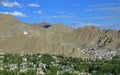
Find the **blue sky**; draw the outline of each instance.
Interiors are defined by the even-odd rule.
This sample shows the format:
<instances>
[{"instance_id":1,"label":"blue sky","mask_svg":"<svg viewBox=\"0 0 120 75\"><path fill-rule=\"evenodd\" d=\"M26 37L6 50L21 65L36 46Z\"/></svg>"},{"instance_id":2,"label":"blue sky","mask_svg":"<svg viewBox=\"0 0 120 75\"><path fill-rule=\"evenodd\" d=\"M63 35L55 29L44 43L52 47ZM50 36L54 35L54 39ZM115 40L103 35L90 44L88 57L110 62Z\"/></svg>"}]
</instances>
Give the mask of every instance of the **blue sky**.
<instances>
[{"instance_id":1,"label":"blue sky","mask_svg":"<svg viewBox=\"0 0 120 75\"><path fill-rule=\"evenodd\" d=\"M62 23L64 24L75 28L82 27L86 25L92 25L97 26L103 28L108 28L120 30L120 0L0 0L0 14L11 14L15 16L21 20L22 21L28 23L33 23L31 24L37 23L41 23L39 22L46 21L54 24L57 23Z\"/></svg>"}]
</instances>

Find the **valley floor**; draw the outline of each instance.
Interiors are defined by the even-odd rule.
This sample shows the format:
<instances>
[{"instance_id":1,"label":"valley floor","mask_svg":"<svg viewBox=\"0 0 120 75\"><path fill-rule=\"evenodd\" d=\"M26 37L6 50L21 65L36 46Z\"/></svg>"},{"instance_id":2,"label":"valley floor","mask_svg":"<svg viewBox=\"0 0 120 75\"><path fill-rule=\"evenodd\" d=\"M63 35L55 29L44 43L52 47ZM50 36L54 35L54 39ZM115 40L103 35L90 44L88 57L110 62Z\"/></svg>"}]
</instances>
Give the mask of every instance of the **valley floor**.
<instances>
[{"instance_id":1,"label":"valley floor","mask_svg":"<svg viewBox=\"0 0 120 75\"><path fill-rule=\"evenodd\" d=\"M115 56L110 60L98 59L94 60L88 59L84 59L68 57L59 56L46 54L15 54L1 54L0 59L1 57L0 64L0 75L120 75L120 58L119 56Z\"/></svg>"}]
</instances>

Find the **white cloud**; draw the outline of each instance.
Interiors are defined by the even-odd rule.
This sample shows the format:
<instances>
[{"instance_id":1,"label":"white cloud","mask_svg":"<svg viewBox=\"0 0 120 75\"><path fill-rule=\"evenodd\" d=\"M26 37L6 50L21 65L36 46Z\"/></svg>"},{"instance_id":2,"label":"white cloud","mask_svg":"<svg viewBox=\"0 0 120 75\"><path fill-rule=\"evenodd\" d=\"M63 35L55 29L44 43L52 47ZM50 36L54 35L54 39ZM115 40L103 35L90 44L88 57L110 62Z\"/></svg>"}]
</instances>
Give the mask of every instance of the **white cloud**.
<instances>
[{"instance_id":1,"label":"white cloud","mask_svg":"<svg viewBox=\"0 0 120 75\"><path fill-rule=\"evenodd\" d=\"M103 24L91 23L85 23L78 21L74 21L74 22L70 24L70 26L76 29L79 28L87 26L95 26L100 28L111 29L120 30L120 23L119 22L115 23L117 22L113 23L107 23Z\"/></svg>"},{"instance_id":2,"label":"white cloud","mask_svg":"<svg viewBox=\"0 0 120 75\"><path fill-rule=\"evenodd\" d=\"M10 14L14 16L25 17L27 16L21 12L17 11L12 11L14 12L0 12L0 14Z\"/></svg>"},{"instance_id":3,"label":"white cloud","mask_svg":"<svg viewBox=\"0 0 120 75\"><path fill-rule=\"evenodd\" d=\"M120 4L120 3L105 3L101 4L97 4L89 5L90 6L96 7L100 7L111 6L119 6Z\"/></svg>"},{"instance_id":4,"label":"white cloud","mask_svg":"<svg viewBox=\"0 0 120 75\"><path fill-rule=\"evenodd\" d=\"M102 11L109 11L116 12L120 12L120 6L116 6L118 7L101 7L97 8L87 9L84 11L88 12L92 12L97 10Z\"/></svg>"},{"instance_id":5,"label":"white cloud","mask_svg":"<svg viewBox=\"0 0 120 75\"><path fill-rule=\"evenodd\" d=\"M77 28L87 26L97 26L97 27L102 25L94 23L84 23L79 21L75 21L70 25L74 28Z\"/></svg>"},{"instance_id":6,"label":"white cloud","mask_svg":"<svg viewBox=\"0 0 120 75\"><path fill-rule=\"evenodd\" d=\"M76 18L79 20L83 20L81 19L88 20L103 20L108 19L106 20L113 19L119 19L120 17L120 16L114 15L110 15L112 16L102 16L94 17L90 17L80 18Z\"/></svg>"},{"instance_id":7,"label":"white cloud","mask_svg":"<svg viewBox=\"0 0 120 75\"><path fill-rule=\"evenodd\" d=\"M63 11L60 11L59 14L65 14L67 12Z\"/></svg>"},{"instance_id":8,"label":"white cloud","mask_svg":"<svg viewBox=\"0 0 120 75\"><path fill-rule=\"evenodd\" d=\"M42 11L40 10L36 12L39 14L42 14Z\"/></svg>"},{"instance_id":9,"label":"white cloud","mask_svg":"<svg viewBox=\"0 0 120 75\"><path fill-rule=\"evenodd\" d=\"M85 9L85 12L90 12L94 11L94 9Z\"/></svg>"},{"instance_id":10,"label":"white cloud","mask_svg":"<svg viewBox=\"0 0 120 75\"><path fill-rule=\"evenodd\" d=\"M40 5L33 3L29 4L28 5L28 6L33 7L40 7Z\"/></svg>"},{"instance_id":11,"label":"white cloud","mask_svg":"<svg viewBox=\"0 0 120 75\"><path fill-rule=\"evenodd\" d=\"M84 10L87 12L100 11L109 11L116 12L120 12L120 3L101 3L103 4L98 4L89 5L87 6L91 7L91 8Z\"/></svg>"},{"instance_id":12,"label":"white cloud","mask_svg":"<svg viewBox=\"0 0 120 75\"><path fill-rule=\"evenodd\" d=\"M18 2L14 1L16 2L10 2L7 0L2 0L4 1L0 1L0 2L2 5L2 6L11 8L16 7L21 7L21 6Z\"/></svg>"},{"instance_id":13,"label":"white cloud","mask_svg":"<svg viewBox=\"0 0 120 75\"><path fill-rule=\"evenodd\" d=\"M96 8L96 10L100 10L109 11L120 11L120 6L118 7L113 7L101 8Z\"/></svg>"},{"instance_id":14,"label":"white cloud","mask_svg":"<svg viewBox=\"0 0 120 75\"><path fill-rule=\"evenodd\" d=\"M44 16L47 18L76 18L76 16L70 15L60 15L56 16Z\"/></svg>"}]
</instances>

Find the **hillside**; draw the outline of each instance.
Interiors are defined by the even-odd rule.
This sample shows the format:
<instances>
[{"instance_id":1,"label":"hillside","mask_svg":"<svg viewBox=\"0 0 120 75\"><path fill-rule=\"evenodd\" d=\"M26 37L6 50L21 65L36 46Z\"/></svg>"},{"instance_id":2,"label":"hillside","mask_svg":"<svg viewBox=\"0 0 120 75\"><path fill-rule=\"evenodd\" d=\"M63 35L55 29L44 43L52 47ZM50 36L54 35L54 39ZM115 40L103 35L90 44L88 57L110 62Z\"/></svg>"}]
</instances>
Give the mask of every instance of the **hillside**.
<instances>
[{"instance_id":1,"label":"hillside","mask_svg":"<svg viewBox=\"0 0 120 75\"><path fill-rule=\"evenodd\" d=\"M83 28L73 29L62 24L58 24L52 25L48 28L42 27L46 25L44 25L38 26L40 25L32 25L24 23L20 21L11 15L8 15L0 14L0 49L1 49L6 53L23 53L21 52L28 53L37 53L46 54L44 53L52 54L69 56L85 58L91 57L91 55L87 54L86 54L80 49L87 48L103 49L108 50L120 50L120 33L119 31L111 30L100 29L96 27L92 26L87 26Z\"/></svg>"}]
</instances>

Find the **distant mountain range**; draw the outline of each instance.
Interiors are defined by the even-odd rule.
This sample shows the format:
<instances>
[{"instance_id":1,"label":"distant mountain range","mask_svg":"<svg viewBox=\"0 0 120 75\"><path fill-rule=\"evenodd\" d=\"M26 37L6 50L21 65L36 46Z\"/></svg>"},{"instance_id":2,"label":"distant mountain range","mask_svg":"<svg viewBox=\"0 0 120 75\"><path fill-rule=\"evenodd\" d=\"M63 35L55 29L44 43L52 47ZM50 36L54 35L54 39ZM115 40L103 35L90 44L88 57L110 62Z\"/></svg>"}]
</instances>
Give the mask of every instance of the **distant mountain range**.
<instances>
[{"instance_id":1,"label":"distant mountain range","mask_svg":"<svg viewBox=\"0 0 120 75\"><path fill-rule=\"evenodd\" d=\"M6 53L39 53L43 54L47 53L50 54L61 55L77 57L86 58L92 56L88 54L84 54L81 49L86 48L104 49L109 50L120 50L120 31L105 29L100 29L94 26L87 26L82 28L74 29L70 27L66 26L62 24L55 24L53 25L49 23L44 22L40 24L36 25L27 24L20 21L11 15L8 15L0 14L0 49L1 49Z\"/></svg>"},{"instance_id":2,"label":"distant mountain range","mask_svg":"<svg viewBox=\"0 0 120 75\"><path fill-rule=\"evenodd\" d=\"M35 25L40 26L46 28L48 28L52 26L54 24L51 24L47 22L42 22L39 24L32 24Z\"/></svg>"}]
</instances>

